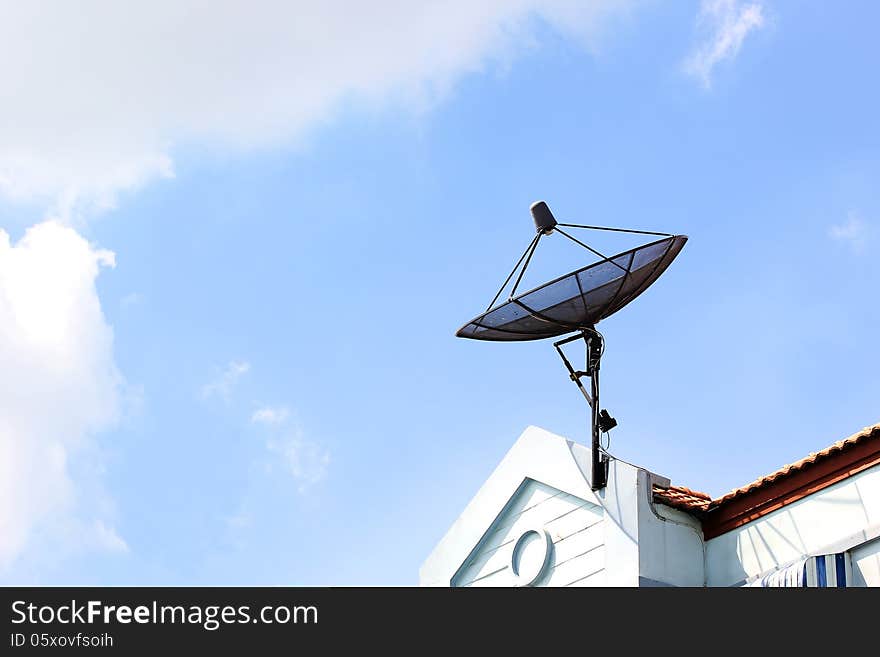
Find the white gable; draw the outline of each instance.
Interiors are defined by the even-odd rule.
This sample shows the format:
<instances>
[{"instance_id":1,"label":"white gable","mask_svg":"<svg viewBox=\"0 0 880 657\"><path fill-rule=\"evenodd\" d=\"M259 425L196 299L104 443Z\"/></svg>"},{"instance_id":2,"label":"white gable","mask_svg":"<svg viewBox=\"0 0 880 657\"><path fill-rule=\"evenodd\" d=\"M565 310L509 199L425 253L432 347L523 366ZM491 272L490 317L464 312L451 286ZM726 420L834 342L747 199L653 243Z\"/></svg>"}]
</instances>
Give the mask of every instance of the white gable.
<instances>
[{"instance_id":1,"label":"white gable","mask_svg":"<svg viewBox=\"0 0 880 657\"><path fill-rule=\"evenodd\" d=\"M451 581L454 586L532 586L604 585L605 556L604 552L603 509L595 504L542 483L527 478L521 485Z\"/></svg>"},{"instance_id":2,"label":"white gable","mask_svg":"<svg viewBox=\"0 0 880 657\"><path fill-rule=\"evenodd\" d=\"M669 485L669 480L614 458L609 465L607 486L594 493L590 487L591 450L534 426L526 429L422 565L420 572L421 586L585 586L702 585L703 577L702 533L694 528L695 520L665 513L662 517L652 506L652 484ZM639 551L640 536L646 539L650 549Z\"/></svg>"},{"instance_id":3,"label":"white gable","mask_svg":"<svg viewBox=\"0 0 880 657\"><path fill-rule=\"evenodd\" d=\"M425 562L420 571L421 585L447 586L458 583L466 583L465 563L489 554L491 540L499 541L497 548L507 537L494 534L508 524L518 522L515 509L526 511L533 496L538 507L542 496L546 498L545 506L529 516L528 521L539 521L539 513L548 513L545 524L580 506L585 510L602 505L589 484L590 451L583 446L536 427L528 427L523 433ZM524 485L528 480L541 485ZM539 523L536 529L544 527Z\"/></svg>"}]
</instances>

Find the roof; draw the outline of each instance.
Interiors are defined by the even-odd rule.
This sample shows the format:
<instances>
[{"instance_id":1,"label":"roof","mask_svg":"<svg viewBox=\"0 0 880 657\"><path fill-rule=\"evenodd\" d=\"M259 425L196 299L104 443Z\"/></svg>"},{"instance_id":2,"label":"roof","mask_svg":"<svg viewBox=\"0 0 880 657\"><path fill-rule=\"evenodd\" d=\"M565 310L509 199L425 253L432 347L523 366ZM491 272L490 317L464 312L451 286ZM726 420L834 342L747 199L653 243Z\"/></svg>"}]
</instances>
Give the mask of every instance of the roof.
<instances>
[{"instance_id":1,"label":"roof","mask_svg":"<svg viewBox=\"0 0 880 657\"><path fill-rule=\"evenodd\" d=\"M745 523L867 468L880 463L880 423L867 427L854 434L804 458L715 499L704 493L681 486L653 487L653 500L668 506L687 512L704 520L704 532L708 538Z\"/></svg>"},{"instance_id":2,"label":"roof","mask_svg":"<svg viewBox=\"0 0 880 657\"><path fill-rule=\"evenodd\" d=\"M671 486L664 488L657 486L653 486L654 499L667 505L676 508L687 511L706 511L713 500L708 494L690 489L682 486Z\"/></svg>"}]
</instances>

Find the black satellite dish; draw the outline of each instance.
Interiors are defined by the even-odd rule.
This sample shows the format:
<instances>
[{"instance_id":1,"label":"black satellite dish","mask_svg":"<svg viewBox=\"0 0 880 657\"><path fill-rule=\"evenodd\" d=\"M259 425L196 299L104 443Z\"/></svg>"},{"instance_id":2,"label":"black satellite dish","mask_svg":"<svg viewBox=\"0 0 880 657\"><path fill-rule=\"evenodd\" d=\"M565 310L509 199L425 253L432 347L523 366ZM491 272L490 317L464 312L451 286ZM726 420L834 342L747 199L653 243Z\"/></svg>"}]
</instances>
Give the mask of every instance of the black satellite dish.
<instances>
[{"instance_id":1,"label":"black satellite dish","mask_svg":"<svg viewBox=\"0 0 880 657\"><path fill-rule=\"evenodd\" d=\"M572 379L584 395L592 410L593 469L591 485L594 491L604 487L607 480L607 454L600 447L599 436L618 424L605 410L599 410L599 394L598 375L600 359L604 348L604 338L595 328L596 324L624 307L648 288L665 270L685 245L688 236L681 235L576 224L558 223L544 201L538 201L530 207L537 233L485 311L460 328L455 335L459 337L490 341L527 341L555 337L574 332L578 334L553 343ZM517 288L542 237L557 232L602 259L516 296ZM606 256L562 230L561 227L598 230L660 236L657 240L612 256ZM578 371L573 368L560 347L580 338L585 340L587 352L586 371ZM517 272L516 280L506 301L496 305L502 293ZM584 375L591 378L591 394L586 391L580 380Z\"/></svg>"}]
</instances>

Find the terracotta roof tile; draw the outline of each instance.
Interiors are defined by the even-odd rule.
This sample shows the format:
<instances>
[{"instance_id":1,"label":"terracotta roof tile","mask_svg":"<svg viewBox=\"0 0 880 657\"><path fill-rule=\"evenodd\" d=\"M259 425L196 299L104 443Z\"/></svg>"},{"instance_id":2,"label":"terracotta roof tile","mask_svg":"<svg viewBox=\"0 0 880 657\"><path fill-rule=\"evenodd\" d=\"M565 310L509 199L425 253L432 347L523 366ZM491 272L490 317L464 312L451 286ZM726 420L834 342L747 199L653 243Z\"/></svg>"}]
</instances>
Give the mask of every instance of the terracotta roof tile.
<instances>
[{"instance_id":1,"label":"terracotta roof tile","mask_svg":"<svg viewBox=\"0 0 880 657\"><path fill-rule=\"evenodd\" d=\"M671 486L664 488L654 486L653 491L654 499L672 507L688 511L694 511L701 512L706 510L711 501L711 497L704 493L692 490L688 488L680 486Z\"/></svg>"},{"instance_id":2,"label":"terracotta roof tile","mask_svg":"<svg viewBox=\"0 0 880 657\"><path fill-rule=\"evenodd\" d=\"M708 495L681 486L653 487L653 496L655 500L672 507L698 514L707 512L742 496L766 487L814 465L819 462L871 440L880 440L880 422L833 444L818 452L811 453L804 458L732 491L718 498L712 499Z\"/></svg>"}]
</instances>

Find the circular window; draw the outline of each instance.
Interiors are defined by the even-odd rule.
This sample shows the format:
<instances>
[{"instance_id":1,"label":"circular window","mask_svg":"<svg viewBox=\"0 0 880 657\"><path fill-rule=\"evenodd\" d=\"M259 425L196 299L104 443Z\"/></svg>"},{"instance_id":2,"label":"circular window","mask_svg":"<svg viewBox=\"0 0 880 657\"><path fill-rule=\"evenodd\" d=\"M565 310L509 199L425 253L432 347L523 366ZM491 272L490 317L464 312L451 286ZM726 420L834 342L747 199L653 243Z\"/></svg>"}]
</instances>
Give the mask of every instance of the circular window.
<instances>
[{"instance_id":1,"label":"circular window","mask_svg":"<svg viewBox=\"0 0 880 657\"><path fill-rule=\"evenodd\" d=\"M511 553L510 568L514 578L516 586L532 586L540 579L547 569L553 553L553 542L547 530L527 529L518 538L514 543Z\"/></svg>"}]
</instances>

